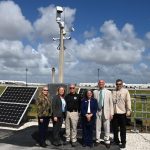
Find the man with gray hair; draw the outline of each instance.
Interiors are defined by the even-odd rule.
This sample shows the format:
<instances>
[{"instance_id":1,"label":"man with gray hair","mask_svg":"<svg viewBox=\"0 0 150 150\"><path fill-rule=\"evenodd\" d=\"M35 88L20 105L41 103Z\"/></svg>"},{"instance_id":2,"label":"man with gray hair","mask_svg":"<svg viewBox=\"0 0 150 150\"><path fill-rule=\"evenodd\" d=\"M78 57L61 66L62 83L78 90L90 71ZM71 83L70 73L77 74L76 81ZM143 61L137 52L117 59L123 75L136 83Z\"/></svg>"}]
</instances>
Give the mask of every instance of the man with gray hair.
<instances>
[{"instance_id":1,"label":"man with gray hair","mask_svg":"<svg viewBox=\"0 0 150 150\"><path fill-rule=\"evenodd\" d=\"M98 85L99 89L98 90L94 90L94 98L96 98L98 102L98 108L96 122L96 145L100 144L101 139L100 139L102 123L103 123L104 129L104 141L106 145L106 147L110 147L110 121L113 117L114 112L113 111L113 104L111 91L107 90L105 87L105 82L104 80L100 80L98 81Z\"/></svg>"},{"instance_id":2,"label":"man with gray hair","mask_svg":"<svg viewBox=\"0 0 150 150\"><path fill-rule=\"evenodd\" d=\"M66 102L66 108L67 110L65 126L66 124L66 144L70 143L70 141L73 147L77 146L76 145L77 139L77 126L79 117L80 105L80 96L76 93L75 84L70 84L69 90L70 90L69 94L67 94L65 98Z\"/></svg>"}]
</instances>

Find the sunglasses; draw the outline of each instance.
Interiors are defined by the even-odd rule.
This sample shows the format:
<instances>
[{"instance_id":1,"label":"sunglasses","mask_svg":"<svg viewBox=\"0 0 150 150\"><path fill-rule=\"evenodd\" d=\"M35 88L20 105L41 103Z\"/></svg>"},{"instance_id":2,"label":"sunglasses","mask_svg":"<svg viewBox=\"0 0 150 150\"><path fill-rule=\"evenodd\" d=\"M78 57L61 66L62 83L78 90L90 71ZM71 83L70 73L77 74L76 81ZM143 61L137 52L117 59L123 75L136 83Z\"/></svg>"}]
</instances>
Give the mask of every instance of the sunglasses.
<instances>
[{"instance_id":1,"label":"sunglasses","mask_svg":"<svg viewBox=\"0 0 150 150\"><path fill-rule=\"evenodd\" d=\"M49 91L44 89L43 89L43 91Z\"/></svg>"},{"instance_id":2,"label":"sunglasses","mask_svg":"<svg viewBox=\"0 0 150 150\"><path fill-rule=\"evenodd\" d=\"M70 87L70 89L75 89L75 87Z\"/></svg>"}]
</instances>

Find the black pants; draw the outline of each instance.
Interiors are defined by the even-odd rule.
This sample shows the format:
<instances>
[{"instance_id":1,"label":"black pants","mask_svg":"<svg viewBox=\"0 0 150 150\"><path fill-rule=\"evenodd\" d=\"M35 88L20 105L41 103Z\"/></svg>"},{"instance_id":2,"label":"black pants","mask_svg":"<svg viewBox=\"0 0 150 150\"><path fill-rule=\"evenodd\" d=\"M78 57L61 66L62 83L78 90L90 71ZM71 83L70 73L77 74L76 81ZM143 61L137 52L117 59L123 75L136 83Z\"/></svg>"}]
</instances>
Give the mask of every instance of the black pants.
<instances>
[{"instance_id":1,"label":"black pants","mask_svg":"<svg viewBox=\"0 0 150 150\"><path fill-rule=\"evenodd\" d=\"M81 122L82 120L82 136L83 144L88 145L86 146L91 146L93 143L93 133L95 121L95 117L92 117L90 121L87 121L87 118L84 116L82 116L81 120L82 118Z\"/></svg>"},{"instance_id":2,"label":"black pants","mask_svg":"<svg viewBox=\"0 0 150 150\"><path fill-rule=\"evenodd\" d=\"M120 141L118 137L119 128L120 126L120 134L121 142L122 144L126 144L126 114L114 114L113 120L112 123L113 126L114 140L115 143L120 143Z\"/></svg>"},{"instance_id":3,"label":"black pants","mask_svg":"<svg viewBox=\"0 0 150 150\"><path fill-rule=\"evenodd\" d=\"M41 144L45 143L46 137L46 135L48 131L48 126L50 118L51 117L43 117L39 118L38 116L38 121L39 135L39 140L40 144ZM40 119L43 119L43 122L40 122Z\"/></svg>"},{"instance_id":4,"label":"black pants","mask_svg":"<svg viewBox=\"0 0 150 150\"><path fill-rule=\"evenodd\" d=\"M58 118L57 122L53 120L53 144L60 144L61 134L60 136L61 130L61 129L63 121L63 117L56 117Z\"/></svg>"}]
</instances>

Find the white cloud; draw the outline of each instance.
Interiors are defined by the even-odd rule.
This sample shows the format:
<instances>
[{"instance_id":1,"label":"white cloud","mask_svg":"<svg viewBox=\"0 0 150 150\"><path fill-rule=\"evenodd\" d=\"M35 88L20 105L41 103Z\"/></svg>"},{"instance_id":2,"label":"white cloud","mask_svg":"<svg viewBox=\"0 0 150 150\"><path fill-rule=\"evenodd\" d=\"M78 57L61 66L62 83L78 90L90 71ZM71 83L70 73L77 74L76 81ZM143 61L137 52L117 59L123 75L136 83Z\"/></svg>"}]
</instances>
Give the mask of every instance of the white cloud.
<instances>
[{"instance_id":1,"label":"white cloud","mask_svg":"<svg viewBox=\"0 0 150 150\"><path fill-rule=\"evenodd\" d=\"M150 39L150 32L147 32L146 34L146 38L149 39Z\"/></svg>"},{"instance_id":2,"label":"white cloud","mask_svg":"<svg viewBox=\"0 0 150 150\"><path fill-rule=\"evenodd\" d=\"M33 50L33 49L30 45L24 46L22 42L18 41L14 41L2 40L4 41L0 41L0 50L1 48L0 55L0 67L2 68L1 73L2 74L8 76L10 75L8 74L19 75L24 74L24 71L26 67L29 68L29 73L30 75L39 74L48 74L48 57L43 54L39 52L39 53L37 52L36 54L32 52Z\"/></svg>"},{"instance_id":3,"label":"white cloud","mask_svg":"<svg viewBox=\"0 0 150 150\"><path fill-rule=\"evenodd\" d=\"M19 6L12 1L1 1L0 4L0 39L5 39L14 40L25 37L29 37L31 32L33 31L32 25L31 24L23 15Z\"/></svg>"},{"instance_id":4,"label":"white cloud","mask_svg":"<svg viewBox=\"0 0 150 150\"><path fill-rule=\"evenodd\" d=\"M85 31L84 33L84 37L87 38L93 38L96 34L96 29L94 27L90 27L92 28L88 31Z\"/></svg>"},{"instance_id":5,"label":"white cloud","mask_svg":"<svg viewBox=\"0 0 150 150\"><path fill-rule=\"evenodd\" d=\"M84 61L91 61L95 62L99 64L132 64L142 59L142 52L144 52L145 47L143 41L135 36L132 25L126 24L120 32L118 28L117 28L113 21L105 21L100 31L104 34L100 37L94 38L90 40L86 40L84 44L80 44L76 49L79 58Z\"/></svg>"},{"instance_id":6,"label":"white cloud","mask_svg":"<svg viewBox=\"0 0 150 150\"><path fill-rule=\"evenodd\" d=\"M148 69L148 66L144 63L140 63L140 66L142 70L144 70Z\"/></svg>"}]
</instances>

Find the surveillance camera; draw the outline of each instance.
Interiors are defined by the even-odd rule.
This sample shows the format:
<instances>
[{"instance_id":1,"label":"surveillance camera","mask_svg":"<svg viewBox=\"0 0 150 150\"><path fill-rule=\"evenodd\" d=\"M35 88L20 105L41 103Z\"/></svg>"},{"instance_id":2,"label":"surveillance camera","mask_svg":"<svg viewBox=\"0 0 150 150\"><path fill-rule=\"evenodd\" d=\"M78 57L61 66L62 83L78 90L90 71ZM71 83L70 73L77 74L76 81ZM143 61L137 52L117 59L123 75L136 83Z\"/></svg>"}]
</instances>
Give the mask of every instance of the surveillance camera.
<instances>
[{"instance_id":1,"label":"surveillance camera","mask_svg":"<svg viewBox=\"0 0 150 150\"><path fill-rule=\"evenodd\" d=\"M61 6L57 6L56 9L57 13L62 13L63 12L63 8Z\"/></svg>"},{"instance_id":2,"label":"surveillance camera","mask_svg":"<svg viewBox=\"0 0 150 150\"><path fill-rule=\"evenodd\" d=\"M63 35L66 35L66 32L64 28L63 29Z\"/></svg>"},{"instance_id":3,"label":"surveillance camera","mask_svg":"<svg viewBox=\"0 0 150 150\"><path fill-rule=\"evenodd\" d=\"M71 27L70 31L71 30L73 33L75 31L74 27Z\"/></svg>"}]
</instances>

